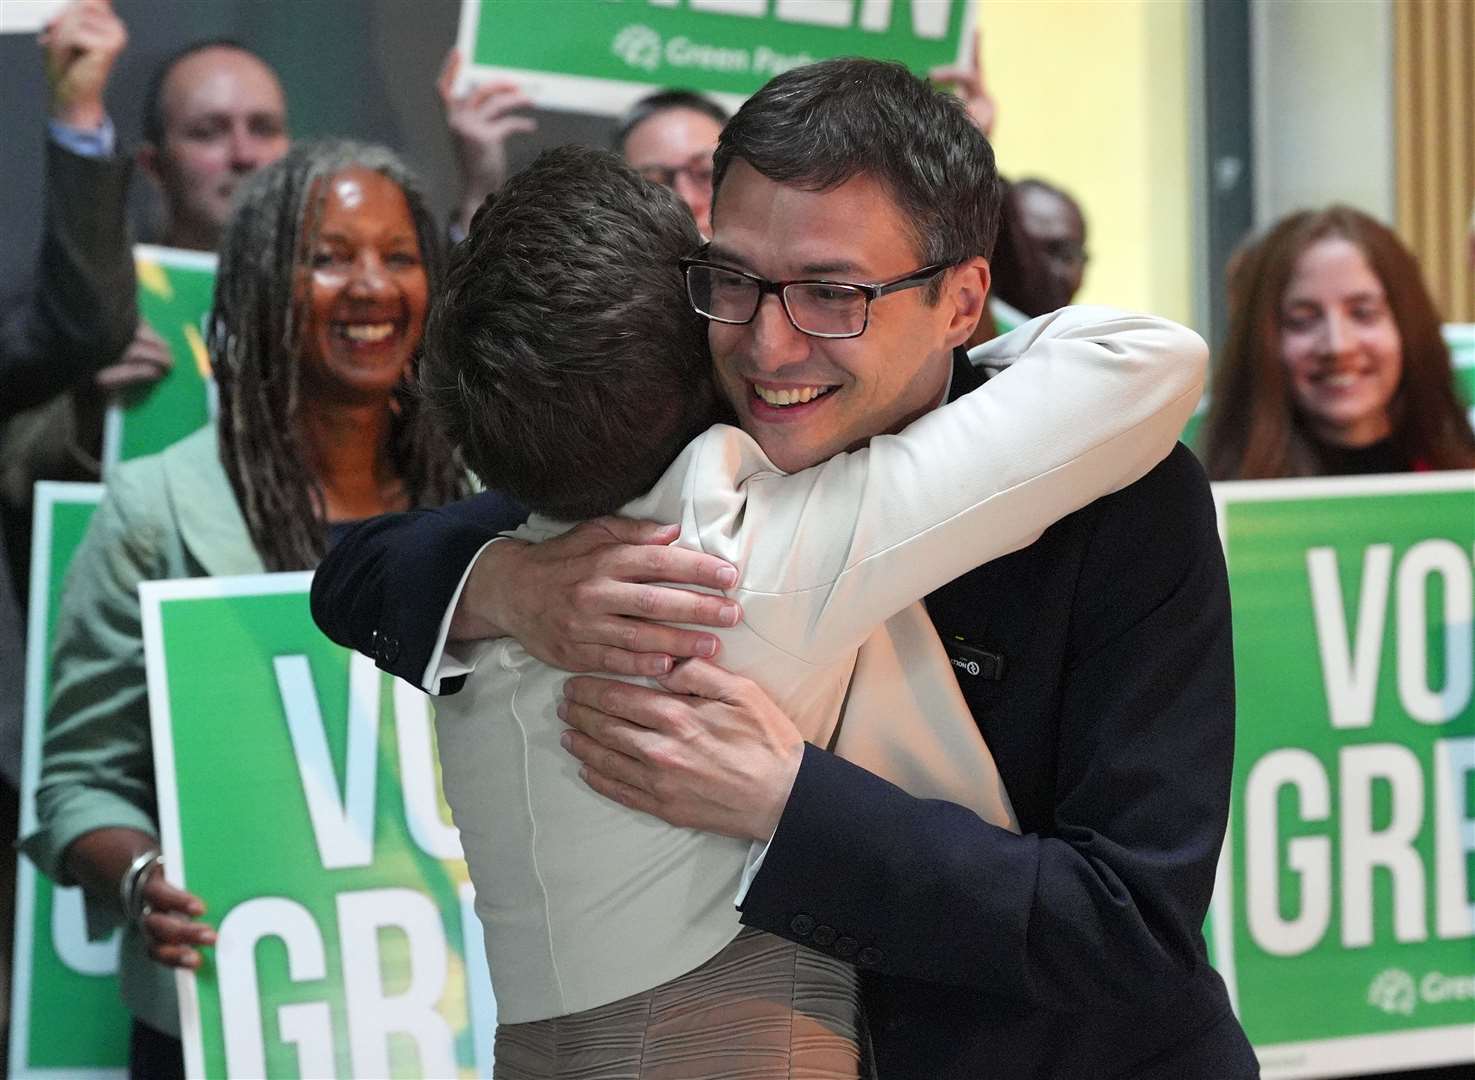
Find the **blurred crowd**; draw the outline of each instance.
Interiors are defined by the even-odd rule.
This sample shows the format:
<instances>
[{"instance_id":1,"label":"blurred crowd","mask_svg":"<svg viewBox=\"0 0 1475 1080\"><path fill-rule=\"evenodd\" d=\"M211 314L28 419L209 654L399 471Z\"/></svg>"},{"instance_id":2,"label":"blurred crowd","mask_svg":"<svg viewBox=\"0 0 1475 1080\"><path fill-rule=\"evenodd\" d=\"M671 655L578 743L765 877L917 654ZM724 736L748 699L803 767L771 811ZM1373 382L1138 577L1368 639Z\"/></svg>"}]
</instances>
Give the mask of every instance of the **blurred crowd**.
<instances>
[{"instance_id":1,"label":"blurred crowd","mask_svg":"<svg viewBox=\"0 0 1475 1080\"><path fill-rule=\"evenodd\" d=\"M138 912L196 914L196 899L166 885L138 859L153 848L147 711L133 587L141 580L313 568L345 525L389 511L446 503L470 491L467 474L408 388L426 315L441 283L443 253L508 177L508 143L535 130L527 95L507 81L457 88L463 58L452 51L437 83L462 183L449 221L432 216L413 168L387 149L333 140L293 145L288 98L272 65L241 42L196 42L160 63L141 102L143 142L123 147L103 100L111 71L127 45L127 31L107 0L74 0L39 36L49 89L43 237L31 281L0 315L0 767L12 833L20 782L21 662L34 484L41 480L98 481L107 402L163 378L180 359L139 314L126 197L135 170L161 194L165 216L157 244L219 254L217 292L206 341L220 400L212 426L127 476L78 553L58 626L38 831L23 839L27 853L58 882L87 885L94 926L121 925ZM1297 212L1245 241L1228 271L1229 329L1214 358L1211 399L1197 452L1214 480L1475 469L1475 434L1455 381L1440 318L1413 255L1386 224L1345 206ZM1043 178L1022 177L1007 183L989 307L970 343L1072 302L1088 269L1088 223L1075 197ZM711 231L713 152L728 115L718 102L678 87L647 95L614 124L613 149L640 175L677 193L705 237ZM125 942L125 964L145 973L124 984L135 1027L134 1061L156 1076L178 1068L172 980L137 936ZM976 66L934 71L934 81L955 88L986 135L997 111ZM184 918L165 946L178 964L213 937ZM111 791L90 788L83 778L103 770L116 780ZM208 529L210 557L180 538Z\"/></svg>"}]
</instances>

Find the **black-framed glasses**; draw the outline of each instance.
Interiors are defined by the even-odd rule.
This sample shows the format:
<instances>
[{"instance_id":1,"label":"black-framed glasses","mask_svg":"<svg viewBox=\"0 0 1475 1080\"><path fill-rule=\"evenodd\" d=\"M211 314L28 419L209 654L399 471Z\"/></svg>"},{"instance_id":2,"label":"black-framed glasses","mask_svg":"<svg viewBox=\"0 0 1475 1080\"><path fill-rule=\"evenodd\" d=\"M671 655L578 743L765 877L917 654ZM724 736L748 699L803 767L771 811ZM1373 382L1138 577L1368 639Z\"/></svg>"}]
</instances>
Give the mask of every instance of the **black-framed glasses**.
<instances>
[{"instance_id":1,"label":"black-framed glasses","mask_svg":"<svg viewBox=\"0 0 1475 1080\"><path fill-rule=\"evenodd\" d=\"M934 263L885 282L870 284L814 279L775 281L690 256L678 262L685 276L689 301L697 313L714 322L730 325L751 324L765 295L777 294L788 319L797 331L816 338L840 339L860 336L867 328L871 303L880 297L926 284L953 264Z\"/></svg>"}]
</instances>

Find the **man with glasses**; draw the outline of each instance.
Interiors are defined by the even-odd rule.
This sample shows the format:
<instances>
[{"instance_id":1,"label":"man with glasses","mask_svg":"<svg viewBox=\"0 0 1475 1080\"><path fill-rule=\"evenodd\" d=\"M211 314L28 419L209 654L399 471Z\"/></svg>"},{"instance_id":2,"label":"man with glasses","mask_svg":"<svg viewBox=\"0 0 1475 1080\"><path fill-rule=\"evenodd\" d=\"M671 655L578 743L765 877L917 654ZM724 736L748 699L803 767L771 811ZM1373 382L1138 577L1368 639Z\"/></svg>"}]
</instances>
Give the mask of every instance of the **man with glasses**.
<instances>
[{"instance_id":1,"label":"man with glasses","mask_svg":"<svg viewBox=\"0 0 1475 1080\"><path fill-rule=\"evenodd\" d=\"M642 178L672 189L690 210L703 237L711 234L712 155L729 114L719 105L702 95L679 89L666 89L646 96L630 108L617 125L614 148Z\"/></svg>"},{"instance_id":2,"label":"man with glasses","mask_svg":"<svg viewBox=\"0 0 1475 1080\"><path fill-rule=\"evenodd\" d=\"M660 690L594 677L573 678L566 689L570 747L595 791L670 822L766 844L742 904L742 922L859 965L880 1077L1252 1077L1257 1065L1208 961L1201 932L1227 817L1233 718L1228 596L1211 500L1201 469L1181 445L1142 480L1063 519L1032 546L966 574L928 596L927 608L972 715L997 761L1023 830L1017 836L950 802L916 798L861 767L803 742L789 717L755 684L708 661L718 643L695 626L730 625L736 611L708 594L656 587L664 581L728 588L720 561L669 545L674 530L605 517L543 544L492 543L472 504L361 529L323 563L314 590L314 610L325 630L434 692L458 670L440 656L447 638L514 637L532 654L563 669L660 675ZM707 311L714 376L738 423L777 468L792 473L902 427L982 380L955 348L962 297L985 291L997 199L991 151L955 103L893 65L843 59L796 70L770 81L727 125L716 152L713 233L692 291ZM944 266L924 284L866 302L860 323L849 287L877 288ZM848 313L820 336L819 309L834 301ZM951 469L974 467L959 445Z\"/></svg>"}]
</instances>

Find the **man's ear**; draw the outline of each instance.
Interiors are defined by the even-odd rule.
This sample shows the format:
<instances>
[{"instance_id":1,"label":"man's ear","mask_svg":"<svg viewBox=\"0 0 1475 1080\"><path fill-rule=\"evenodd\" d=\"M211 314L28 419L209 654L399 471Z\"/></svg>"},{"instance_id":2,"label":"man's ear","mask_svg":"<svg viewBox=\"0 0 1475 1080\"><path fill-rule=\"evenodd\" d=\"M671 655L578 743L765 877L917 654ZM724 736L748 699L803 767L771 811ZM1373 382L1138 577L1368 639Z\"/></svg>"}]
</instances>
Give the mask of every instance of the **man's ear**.
<instances>
[{"instance_id":1,"label":"man's ear","mask_svg":"<svg viewBox=\"0 0 1475 1080\"><path fill-rule=\"evenodd\" d=\"M981 317L985 317L985 306L991 282L991 273L988 261L980 257L974 257L952 268L947 277L942 302L951 304L951 314L946 330L946 343L952 349L969 340Z\"/></svg>"}]
</instances>

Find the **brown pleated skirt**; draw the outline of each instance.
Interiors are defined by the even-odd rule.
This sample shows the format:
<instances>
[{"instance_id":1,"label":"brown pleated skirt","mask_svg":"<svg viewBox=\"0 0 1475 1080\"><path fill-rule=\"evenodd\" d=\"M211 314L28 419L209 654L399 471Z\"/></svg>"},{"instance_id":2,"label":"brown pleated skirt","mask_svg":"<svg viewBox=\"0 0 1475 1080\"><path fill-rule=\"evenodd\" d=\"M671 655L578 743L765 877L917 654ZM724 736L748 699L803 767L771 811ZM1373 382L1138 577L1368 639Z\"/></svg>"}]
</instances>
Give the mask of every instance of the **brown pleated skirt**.
<instances>
[{"instance_id":1,"label":"brown pleated skirt","mask_svg":"<svg viewBox=\"0 0 1475 1080\"><path fill-rule=\"evenodd\" d=\"M760 931L744 928L733 942L701 967L655 988L585 1012L540 1021L497 1027L495 1050L495 1080L856 1080L860 1076L858 980L852 966Z\"/></svg>"}]
</instances>

